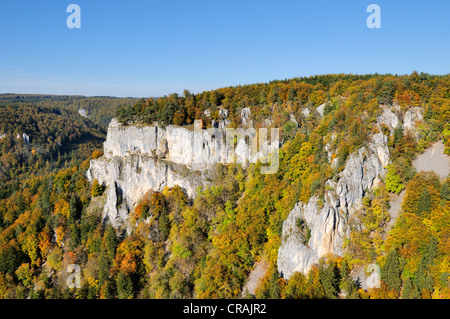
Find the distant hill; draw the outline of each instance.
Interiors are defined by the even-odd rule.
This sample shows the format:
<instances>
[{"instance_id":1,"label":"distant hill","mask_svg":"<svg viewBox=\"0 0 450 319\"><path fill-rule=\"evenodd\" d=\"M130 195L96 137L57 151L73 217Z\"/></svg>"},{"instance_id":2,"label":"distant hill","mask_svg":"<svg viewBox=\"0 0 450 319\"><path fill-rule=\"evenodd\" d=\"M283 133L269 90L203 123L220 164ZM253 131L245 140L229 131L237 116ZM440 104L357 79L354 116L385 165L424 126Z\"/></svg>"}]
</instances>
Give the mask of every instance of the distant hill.
<instances>
[{"instance_id":1,"label":"distant hill","mask_svg":"<svg viewBox=\"0 0 450 319\"><path fill-rule=\"evenodd\" d=\"M17 183L21 175L29 176L33 173L46 173L54 169L58 169L64 166L64 161L75 162L86 158L96 149L101 147L105 137L106 132L103 127L81 116L76 112L66 109L48 108L25 103L6 106L0 105L0 159L2 164L0 170L0 180L3 189L9 183Z\"/></svg>"},{"instance_id":2,"label":"distant hill","mask_svg":"<svg viewBox=\"0 0 450 319\"><path fill-rule=\"evenodd\" d=\"M57 95L35 94L23 94L8 93L4 94L0 94L0 105L26 104L52 108L64 109L76 112L83 110L81 113L86 114L89 119L98 124L106 128L117 110L121 107L132 105L138 100L134 98L127 98L105 97L100 96L92 97L88 97L80 95Z\"/></svg>"}]
</instances>

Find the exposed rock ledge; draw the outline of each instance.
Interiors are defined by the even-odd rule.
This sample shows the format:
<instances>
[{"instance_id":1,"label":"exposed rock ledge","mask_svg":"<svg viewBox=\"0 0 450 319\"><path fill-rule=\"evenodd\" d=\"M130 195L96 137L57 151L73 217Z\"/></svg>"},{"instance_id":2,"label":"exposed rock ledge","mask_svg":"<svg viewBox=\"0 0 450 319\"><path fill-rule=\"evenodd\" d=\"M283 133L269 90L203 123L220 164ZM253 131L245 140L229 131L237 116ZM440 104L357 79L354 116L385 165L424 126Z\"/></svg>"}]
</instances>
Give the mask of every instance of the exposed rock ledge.
<instances>
[{"instance_id":1,"label":"exposed rock ledge","mask_svg":"<svg viewBox=\"0 0 450 319\"><path fill-rule=\"evenodd\" d=\"M144 154L121 157L117 156L111 157L107 156L91 161L91 166L87 173L88 180L92 181L96 179L102 184L107 186L106 190L107 194L106 202L103 209L103 218L110 221L115 228L122 229L128 226L127 221L129 213L148 190L161 191L165 186L172 187L178 184L191 198L197 187L207 184L205 175L197 172L193 172L180 165L154 158Z\"/></svg>"},{"instance_id":2,"label":"exposed rock ledge","mask_svg":"<svg viewBox=\"0 0 450 319\"><path fill-rule=\"evenodd\" d=\"M328 254L343 255L343 241L349 234L347 222L354 212L360 208L366 191L378 184L378 177L385 174L384 166L388 164L389 156L389 151L387 147L387 137L381 133L372 135L372 140L368 147L363 147L351 154L344 169L340 174L337 182L327 181L327 188L323 205L319 205L319 200L316 196L312 197L308 203L299 202L290 213L283 225L282 234L282 242L278 254L277 266L284 278L288 278L296 271L305 273L309 271L310 267ZM307 243L298 224L300 218L310 230L310 237Z\"/></svg>"},{"instance_id":3,"label":"exposed rock ledge","mask_svg":"<svg viewBox=\"0 0 450 319\"><path fill-rule=\"evenodd\" d=\"M229 158L236 156L236 161L245 165L246 161L252 161L251 156L263 157L277 145L266 141L259 153L253 154L243 135L238 139L236 147L231 149L226 147L224 129L209 130L190 130L184 127L168 126L164 128L152 125L123 125L113 119L109 125L107 138L104 144L104 156L98 159L92 160L86 176L91 183L94 179L106 186L107 197L103 213L103 217L111 222L115 228L127 228L128 214L148 190L160 191L166 186L172 187L179 184L191 199L198 187L208 184L208 174L215 163L226 163Z\"/></svg>"}]
</instances>

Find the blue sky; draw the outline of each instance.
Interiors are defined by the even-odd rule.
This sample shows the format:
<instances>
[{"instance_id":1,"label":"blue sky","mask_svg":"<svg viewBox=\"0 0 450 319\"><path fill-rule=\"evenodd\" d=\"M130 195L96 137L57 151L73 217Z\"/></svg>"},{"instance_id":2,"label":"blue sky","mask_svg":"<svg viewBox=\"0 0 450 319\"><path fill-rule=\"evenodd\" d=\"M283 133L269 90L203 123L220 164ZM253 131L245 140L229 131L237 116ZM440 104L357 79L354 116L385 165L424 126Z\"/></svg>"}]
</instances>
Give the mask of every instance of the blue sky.
<instances>
[{"instance_id":1,"label":"blue sky","mask_svg":"<svg viewBox=\"0 0 450 319\"><path fill-rule=\"evenodd\" d=\"M181 93L185 88L195 92L233 85L267 82L271 80L330 73L380 73L409 74L414 70L436 74L450 74L450 0L413 1L396 0L383 1L341 0L292 1L238 0L179 1L169 0L108 0L1 0L0 8L0 93L30 93L100 95L145 97L162 95L174 92ZM66 8L73 2L81 7L81 29L68 29ZM373 2L381 7L381 29L368 29L366 8Z\"/></svg>"}]
</instances>

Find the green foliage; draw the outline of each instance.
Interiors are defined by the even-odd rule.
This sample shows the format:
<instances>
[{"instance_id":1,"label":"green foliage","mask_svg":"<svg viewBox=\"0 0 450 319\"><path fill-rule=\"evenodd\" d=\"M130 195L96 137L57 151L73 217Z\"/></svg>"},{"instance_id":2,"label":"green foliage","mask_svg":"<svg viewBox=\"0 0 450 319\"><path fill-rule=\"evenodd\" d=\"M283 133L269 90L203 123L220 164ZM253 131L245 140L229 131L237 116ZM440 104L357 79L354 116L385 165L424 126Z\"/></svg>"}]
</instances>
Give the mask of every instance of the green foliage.
<instances>
[{"instance_id":1,"label":"green foliage","mask_svg":"<svg viewBox=\"0 0 450 319\"><path fill-rule=\"evenodd\" d=\"M97 179L94 179L91 191L92 198L93 197L101 196L103 194L104 190L104 186L99 183Z\"/></svg>"},{"instance_id":2,"label":"green foliage","mask_svg":"<svg viewBox=\"0 0 450 319\"><path fill-rule=\"evenodd\" d=\"M278 283L279 277L279 273L275 267L269 268L258 289L256 293L256 298L261 299L280 299L280 288Z\"/></svg>"},{"instance_id":3,"label":"green foliage","mask_svg":"<svg viewBox=\"0 0 450 319\"><path fill-rule=\"evenodd\" d=\"M421 192L417 204L417 211L419 214L424 213L428 213L431 211L432 205L432 200L431 195L427 188L425 187L423 187Z\"/></svg>"},{"instance_id":4,"label":"green foliage","mask_svg":"<svg viewBox=\"0 0 450 319\"><path fill-rule=\"evenodd\" d=\"M421 172L414 177L408 184L406 190L407 192L402 205L404 211L417 214L425 214L438 207L441 199L440 192L441 188L439 178L436 174L429 172Z\"/></svg>"},{"instance_id":5,"label":"green foliage","mask_svg":"<svg viewBox=\"0 0 450 319\"><path fill-rule=\"evenodd\" d=\"M100 97L67 96L37 95L14 94L0 94L0 105L15 106L28 105L32 105L35 107L43 107L62 112L73 112L80 119L79 110L85 110L90 121L106 128L113 117L115 112L121 107L132 105L136 102L136 99L130 98Z\"/></svg>"},{"instance_id":6,"label":"green foliage","mask_svg":"<svg viewBox=\"0 0 450 319\"><path fill-rule=\"evenodd\" d=\"M3 185L0 195L11 195L11 190L15 187L16 182L33 174L42 175L56 169L62 169L70 163L72 166L80 163L90 156L93 150L100 147L105 137L105 129L81 117L77 113L69 111L24 105L3 106L0 99L0 116L2 120L0 124L0 133L5 135L0 141L0 153L2 164L0 168L0 181ZM25 133L29 138L28 142L22 138Z\"/></svg>"},{"instance_id":7,"label":"green foliage","mask_svg":"<svg viewBox=\"0 0 450 319\"><path fill-rule=\"evenodd\" d=\"M116 283L117 287L118 297L120 299L132 299L134 296L133 283L129 275L123 274L125 273L120 272L117 277Z\"/></svg>"},{"instance_id":8,"label":"green foliage","mask_svg":"<svg viewBox=\"0 0 450 319\"><path fill-rule=\"evenodd\" d=\"M24 254L17 248L15 244L7 244L0 247L0 272L13 276L16 271L22 263L26 261L26 255Z\"/></svg>"},{"instance_id":9,"label":"green foliage","mask_svg":"<svg viewBox=\"0 0 450 319\"><path fill-rule=\"evenodd\" d=\"M332 262L326 265L322 264L319 269L319 278L322 284L327 298L331 299L336 298L340 290L339 286L340 280L340 275L339 270L336 263Z\"/></svg>"},{"instance_id":10,"label":"green foliage","mask_svg":"<svg viewBox=\"0 0 450 319\"><path fill-rule=\"evenodd\" d=\"M404 280L403 285L401 298L404 299L420 299L420 293L417 287L416 288L412 282L410 277L408 277Z\"/></svg>"},{"instance_id":11,"label":"green foliage","mask_svg":"<svg viewBox=\"0 0 450 319\"><path fill-rule=\"evenodd\" d=\"M115 229L114 229L110 223L106 228L104 236L106 244L106 249L109 256L112 259L115 255L118 244L118 241Z\"/></svg>"},{"instance_id":12,"label":"green foliage","mask_svg":"<svg viewBox=\"0 0 450 319\"><path fill-rule=\"evenodd\" d=\"M402 282L401 277L402 269L399 258L399 255L396 249L391 249L387 255L386 260L384 264L381 268L381 279L387 286L391 290L395 290L398 294L401 288Z\"/></svg>"},{"instance_id":13,"label":"green foliage","mask_svg":"<svg viewBox=\"0 0 450 319\"><path fill-rule=\"evenodd\" d=\"M390 192L397 194L401 192L405 187L400 177L396 172L394 165L391 164L387 166L388 171L386 175L386 189Z\"/></svg>"},{"instance_id":14,"label":"green foliage","mask_svg":"<svg viewBox=\"0 0 450 319\"><path fill-rule=\"evenodd\" d=\"M450 184L448 180L447 182L443 183L442 187L440 191L440 195L442 199L446 201L450 201Z\"/></svg>"}]
</instances>

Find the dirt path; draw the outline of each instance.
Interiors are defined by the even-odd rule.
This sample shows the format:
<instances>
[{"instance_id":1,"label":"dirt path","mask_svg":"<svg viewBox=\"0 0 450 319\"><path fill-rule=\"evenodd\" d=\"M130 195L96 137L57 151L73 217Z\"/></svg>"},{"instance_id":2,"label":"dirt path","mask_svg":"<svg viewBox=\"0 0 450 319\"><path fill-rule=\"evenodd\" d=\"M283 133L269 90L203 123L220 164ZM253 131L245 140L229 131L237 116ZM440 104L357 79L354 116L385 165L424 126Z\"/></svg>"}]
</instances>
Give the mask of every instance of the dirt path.
<instances>
[{"instance_id":1,"label":"dirt path","mask_svg":"<svg viewBox=\"0 0 450 319\"><path fill-rule=\"evenodd\" d=\"M417 171L432 171L439 175L441 179L445 179L450 172L450 157L444 153L445 146L441 140L434 144L427 150L422 154L417 157L413 162L413 166L415 167Z\"/></svg>"},{"instance_id":2,"label":"dirt path","mask_svg":"<svg viewBox=\"0 0 450 319\"><path fill-rule=\"evenodd\" d=\"M401 207L405 193L405 189L399 194L391 194L390 204L390 208L388 211L390 215L390 219L388 223L387 222L386 233L388 233L395 224L395 223L401 212Z\"/></svg>"},{"instance_id":3,"label":"dirt path","mask_svg":"<svg viewBox=\"0 0 450 319\"><path fill-rule=\"evenodd\" d=\"M249 275L248 279L243 288L242 293L243 297L245 294L247 290L250 294L254 295L257 287L261 278L264 276L269 266L269 265L266 261L262 260L256 263L254 268Z\"/></svg>"}]
</instances>

